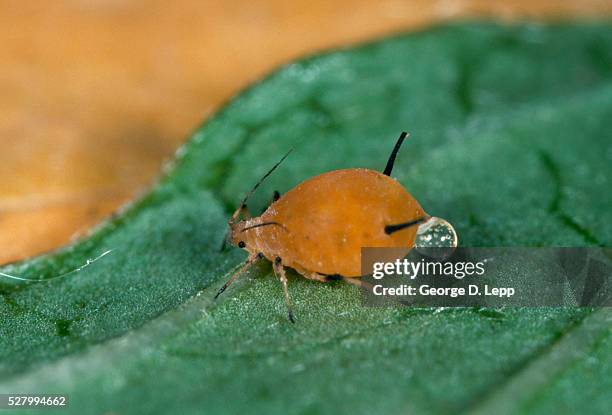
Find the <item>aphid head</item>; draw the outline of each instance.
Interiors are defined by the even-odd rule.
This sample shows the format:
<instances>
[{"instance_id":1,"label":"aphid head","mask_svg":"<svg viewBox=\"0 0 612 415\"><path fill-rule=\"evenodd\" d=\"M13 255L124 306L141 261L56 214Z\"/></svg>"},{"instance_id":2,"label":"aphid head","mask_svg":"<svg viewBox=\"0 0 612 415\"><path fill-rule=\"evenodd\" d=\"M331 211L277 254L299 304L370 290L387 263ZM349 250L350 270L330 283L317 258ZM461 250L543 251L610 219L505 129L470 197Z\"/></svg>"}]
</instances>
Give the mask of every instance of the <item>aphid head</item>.
<instances>
[{"instance_id":1,"label":"aphid head","mask_svg":"<svg viewBox=\"0 0 612 415\"><path fill-rule=\"evenodd\" d=\"M241 202L238 208L228 221L229 229L222 243L221 250L223 250L227 242L245 249L246 246L246 236L243 232L253 223L249 223L248 217L249 217L246 203L249 198L269 175L285 160L292 150L291 149L261 178L247 194ZM258 224L254 227L264 226L267 224ZM269 224L277 224L275 223L266 223Z\"/></svg>"},{"instance_id":2,"label":"aphid head","mask_svg":"<svg viewBox=\"0 0 612 415\"><path fill-rule=\"evenodd\" d=\"M226 241L232 245L241 248L246 248L247 242L246 240L248 235L242 232L242 231L246 226L247 221L243 219L237 222L229 222L229 229L226 237Z\"/></svg>"},{"instance_id":3,"label":"aphid head","mask_svg":"<svg viewBox=\"0 0 612 415\"><path fill-rule=\"evenodd\" d=\"M277 222L269 221L271 222L258 222L256 218L255 220L242 220L236 223L230 223L230 229L228 235L227 241L233 245L243 249L252 244L258 236L256 229L268 226L278 226L286 230L285 226Z\"/></svg>"}]
</instances>

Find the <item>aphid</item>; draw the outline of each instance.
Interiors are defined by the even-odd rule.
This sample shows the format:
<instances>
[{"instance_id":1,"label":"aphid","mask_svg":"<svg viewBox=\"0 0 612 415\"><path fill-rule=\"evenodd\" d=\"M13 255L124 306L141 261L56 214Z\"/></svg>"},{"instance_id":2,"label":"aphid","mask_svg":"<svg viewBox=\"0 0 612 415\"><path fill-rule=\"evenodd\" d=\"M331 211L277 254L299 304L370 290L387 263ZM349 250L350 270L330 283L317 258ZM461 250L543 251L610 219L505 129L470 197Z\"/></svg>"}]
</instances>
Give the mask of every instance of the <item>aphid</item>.
<instances>
[{"instance_id":1,"label":"aphid","mask_svg":"<svg viewBox=\"0 0 612 415\"><path fill-rule=\"evenodd\" d=\"M362 168L336 170L308 179L281 196L276 191L269 207L259 217L250 217L246 203L248 199L265 179L270 175L289 154L285 155L252 189L229 220L228 240L234 245L246 250L249 254L248 258L217 293L216 298L239 276L259 260L265 258L272 262L274 271L282 283L290 321L294 322L284 267L289 267L305 278L322 282L334 280L342 280L356 285L360 285L361 247L413 247L418 226L431 218L400 183L390 177L398 151L408 133L402 132L393 149L383 172Z\"/></svg>"}]
</instances>

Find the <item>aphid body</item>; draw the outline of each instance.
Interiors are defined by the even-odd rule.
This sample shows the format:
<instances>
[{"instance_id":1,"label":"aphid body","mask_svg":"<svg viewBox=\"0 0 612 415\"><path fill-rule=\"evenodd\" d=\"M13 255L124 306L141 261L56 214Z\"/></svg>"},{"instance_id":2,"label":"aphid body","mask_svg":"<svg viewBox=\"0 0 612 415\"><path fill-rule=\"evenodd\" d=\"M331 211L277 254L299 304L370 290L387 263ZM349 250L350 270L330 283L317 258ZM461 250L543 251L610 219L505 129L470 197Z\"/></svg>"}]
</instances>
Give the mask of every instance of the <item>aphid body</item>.
<instances>
[{"instance_id":1,"label":"aphid body","mask_svg":"<svg viewBox=\"0 0 612 415\"><path fill-rule=\"evenodd\" d=\"M259 259L266 258L273 263L274 270L283 285L289 313L289 320L293 321L284 267L290 267L306 278L323 282L338 279L359 285L359 281L353 277L360 277L361 247L413 247L418 226L429 218L418 203L401 184L390 176L397 153L407 133L402 133L395 146L383 173L368 169L360 168L331 171L306 180L281 196L276 193L271 205L259 217L250 217L246 204L248 198L265 178L284 160L285 156L259 181L243 201L229 221L229 239L231 243L248 251L250 256L245 263L227 282L216 295L222 293L233 280Z\"/></svg>"},{"instance_id":2,"label":"aphid body","mask_svg":"<svg viewBox=\"0 0 612 415\"><path fill-rule=\"evenodd\" d=\"M345 277L359 277L361 265L361 247L412 247L417 228L413 226L390 234L384 231L387 225L408 222L424 217L425 213L419 204L396 180L373 170L359 168L333 171L308 179L292 189L270 205L262 215L231 225L232 241L237 245L243 241L246 250L253 254L261 253L272 262L279 256L284 266L292 268L302 275L315 273L325 275L339 274ZM273 223L278 225L252 227L266 223Z\"/></svg>"}]
</instances>

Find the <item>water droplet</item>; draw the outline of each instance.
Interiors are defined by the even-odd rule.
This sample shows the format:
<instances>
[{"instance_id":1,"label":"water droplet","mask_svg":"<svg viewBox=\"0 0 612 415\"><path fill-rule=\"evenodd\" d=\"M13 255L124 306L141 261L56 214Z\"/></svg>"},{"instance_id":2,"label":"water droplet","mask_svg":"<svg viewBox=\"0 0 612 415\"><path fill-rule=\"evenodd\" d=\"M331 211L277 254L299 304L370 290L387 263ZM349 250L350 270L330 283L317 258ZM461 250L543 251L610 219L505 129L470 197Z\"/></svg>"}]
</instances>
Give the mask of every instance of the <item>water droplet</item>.
<instances>
[{"instance_id":1,"label":"water droplet","mask_svg":"<svg viewBox=\"0 0 612 415\"><path fill-rule=\"evenodd\" d=\"M447 221L441 218L435 217L429 217L431 218L419 226L414 244L416 251L425 256L439 258L446 258L453 253L458 244L458 237L452 225Z\"/></svg>"}]
</instances>

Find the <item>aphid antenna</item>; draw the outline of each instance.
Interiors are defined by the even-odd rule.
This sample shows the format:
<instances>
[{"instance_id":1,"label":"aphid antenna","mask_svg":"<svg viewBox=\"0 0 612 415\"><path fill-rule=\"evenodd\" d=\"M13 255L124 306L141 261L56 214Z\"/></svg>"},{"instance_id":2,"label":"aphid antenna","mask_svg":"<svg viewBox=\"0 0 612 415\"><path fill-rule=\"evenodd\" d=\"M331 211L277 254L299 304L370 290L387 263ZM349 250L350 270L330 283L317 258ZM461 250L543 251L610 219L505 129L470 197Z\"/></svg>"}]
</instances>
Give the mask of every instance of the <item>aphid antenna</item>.
<instances>
[{"instance_id":1,"label":"aphid antenna","mask_svg":"<svg viewBox=\"0 0 612 415\"><path fill-rule=\"evenodd\" d=\"M242 206L246 206L246 202L263 182L288 156L293 150L293 148L292 148L260 179L247 194L242 201L239 206L242 207Z\"/></svg>"},{"instance_id":2,"label":"aphid antenna","mask_svg":"<svg viewBox=\"0 0 612 415\"><path fill-rule=\"evenodd\" d=\"M265 223L261 223L253 225L252 225L245 227L240 230L241 233L247 230L260 227L271 225L276 225L281 227L285 230L287 230L287 228L283 225L281 223L275 222L263 222Z\"/></svg>"},{"instance_id":3,"label":"aphid antenna","mask_svg":"<svg viewBox=\"0 0 612 415\"><path fill-rule=\"evenodd\" d=\"M400 135L390 155L387 163L385 168L383 172L384 175L390 176L392 172L397 154L405 138L410 135L404 131Z\"/></svg>"}]
</instances>

